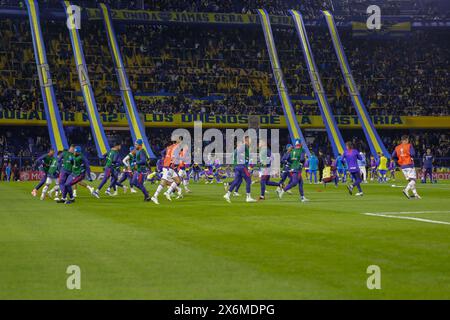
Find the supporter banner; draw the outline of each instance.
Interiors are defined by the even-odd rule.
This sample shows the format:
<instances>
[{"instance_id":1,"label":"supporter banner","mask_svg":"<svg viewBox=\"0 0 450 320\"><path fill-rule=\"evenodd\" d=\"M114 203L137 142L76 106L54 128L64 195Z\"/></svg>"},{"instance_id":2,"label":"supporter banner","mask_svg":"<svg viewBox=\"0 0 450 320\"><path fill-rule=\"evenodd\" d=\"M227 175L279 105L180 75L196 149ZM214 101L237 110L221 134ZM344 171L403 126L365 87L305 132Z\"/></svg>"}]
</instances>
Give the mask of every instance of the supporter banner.
<instances>
[{"instance_id":1,"label":"supporter banner","mask_svg":"<svg viewBox=\"0 0 450 320\"><path fill-rule=\"evenodd\" d=\"M57 104L50 71L47 60L46 51L42 34L40 23L39 8L36 0L26 0L25 2L27 7L31 30L34 51L44 106L50 138L53 149L60 151L68 147L67 140L63 128L60 117L59 109Z\"/></svg>"},{"instance_id":2,"label":"supporter banner","mask_svg":"<svg viewBox=\"0 0 450 320\"><path fill-rule=\"evenodd\" d=\"M37 181L41 180L44 175L44 173L40 171L20 171L20 181ZM444 168L444 169L438 171L433 173L433 180L439 180L437 181L446 180L450 180L450 171ZM91 167L91 178L94 180L102 180L104 176L104 167ZM421 169L417 169L420 178L422 180L423 174ZM154 170L154 168L151 169Z\"/></svg>"},{"instance_id":3,"label":"supporter banner","mask_svg":"<svg viewBox=\"0 0 450 320\"><path fill-rule=\"evenodd\" d=\"M290 14L292 15L297 32L299 36L303 51L304 56L308 69L311 81L322 117L324 123L328 134L335 157L344 152L345 148L344 142L341 134L338 128L331 109L328 102L314 58L309 42L303 20L302 15L297 10L290 10Z\"/></svg>"},{"instance_id":4,"label":"supporter banner","mask_svg":"<svg viewBox=\"0 0 450 320\"><path fill-rule=\"evenodd\" d=\"M99 158L103 158L106 153L110 150L110 147L104 131L103 126L98 113L96 102L88 74L86 62L85 61L84 52L80 36L77 28L73 24L72 28L68 28L72 45L76 66L78 71L78 75L82 93L85 102L87 113L89 117L91 128ZM61 1L66 13L69 23L71 23L71 5L70 1Z\"/></svg>"},{"instance_id":5,"label":"supporter banner","mask_svg":"<svg viewBox=\"0 0 450 320\"><path fill-rule=\"evenodd\" d=\"M124 21L128 21L152 23L190 23L213 24L249 25L258 25L259 23L258 16L253 14L212 13L198 12L165 12L157 11L135 10L111 10L110 12L113 20ZM270 20L273 25L284 26L292 26L292 20L287 16L270 15ZM89 20L102 20L102 13L97 9L86 8L85 11Z\"/></svg>"},{"instance_id":6,"label":"supporter banner","mask_svg":"<svg viewBox=\"0 0 450 320\"><path fill-rule=\"evenodd\" d=\"M44 177L44 173L41 171L21 171L20 174L20 181L39 181ZM102 179L104 175L103 170L101 171L92 171L91 174L91 178L94 180L102 180Z\"/></svg>"},{"instance_id":7,"label":"supporter banner","mask_svg":"<svg viewBox=\"0 0 450 320\"><path fill-rule=\"evenodd\" d=\"M376 158L378 158L378 153L383 153L387 158L391 158L375 129L363 102L353 77L344 51L337 30L333 17L329 11L322 11L325 17L332 39L333 44L338 58L341 70L354 106L362 124L362 127L371 150L372 155Z\"/></svg>"},{"instance_id":8,"label":"supporter banner","mask_svg":"<svg viewBox=\"0 0 450 320\"><path fill-rule=\"evenodd\" d=\"M450 171L445 170L441 170L437 169L439 170L433 172L432 174L433 180L450 180ZM422 180L424 175L424 173L423 169L417 169L417 173L420 179Z\"/></svg>"},{"instance_id":9,"label":"supporter banner","mask_svg":"<svg viewBox=\"0 0 450 320\"><path fill-rule=\"evenodd\" d=\"M411 22L407 22L391 23L384 21L380 30L375 29L371 30L368 29L366 22L360 22L355 21L351 22L353 34L354 36L358 36L388 38L399 37L407 35L411 30Z\"/></svg>"},{"instance_id":10,"label":"supporter banner","mask_svg":"<svg viewBox=\"0 0 450 320\"><path fill-rule=\"evenodd\" d=\"M102 12L106 30L109 45L115 66L123 103L125 108L133 140L142 139L144 143L144 148L150 157L151 158L156 158L151 148L146 135L144 127L141 123L132 91L129 82L121 54L119 45L118 45L112 21L108 7L104 4L100 4L100 8Z\"/></svg>"},{"instance_id":11,"label":"supporter banner","mask_svg":"<svg viewBox=\"0 0 450 320\"><path fill-rule=\"evenodd\" d=\"M211 12L207 13L201 12L167 12L143 10L110 10L113 20L130 23L167 24L207 24L249 26L251 27L259 25L259 20L257 15L251 14L236 14ZM383 16L382 20L384 24L392 25L395 29L391 31L396 33L398 28L404 29L408 22L412 29L423 28L450 27L450 20L442 17L439 21L424 17L416 17L421 21L414 21L414 17L396 16ZM271 24L280 27L286 27L293 26L291 17L275 15L270 15ZM0 8L0 16L7 18L20 18L26 16L23 10L12 8ZM102 20L102 15L100 10L95 8L83 8L82 20ZM65 20L66 16L59 11L48 8L45 12L45 18L53 20ZM363 18L354 16L354 21L338 21L338 26L347 27L351 28L353 22L366 24ZM307 19L304 23L308 26L322 26L322 19ZM406 33L402 30L401 33Z\"/></svg>"},{"instance_id":12,"label":"supporter banner","mask_svg":"<svg viewBox=\"0 0 450 320\"><path fill-rule=\"evenodd\" d=\"M268 14L264 9L258 9L262 27L264 32L267 47L270 58L271 64L279 95L287 122L292 142L298 139L300 139L308 155L310 154L306 141L302 133L299 125L288 93L280 63L278 57Z\"/></svg>"},{"instance_id":13,"label":"supporter banner","mask_svg":"<svg viewBox=\"0 0 450 320\"><path fill-rule=\"evenodd\" d=\"M44 174L43 172L39 171L21 171L20 174L20 181L39 181L43 178Z\"/></svg>"},{"instance_id":14,"label":"supporter banner","mask_svg":"<svg viewBox=\"0 0 450 320\"><path fill-rule=\"evenodd\" d=\"M204 128L248 128L249 119L249 115L220 115L198 114L144 114L142 118L143 124L147 127L169 128L176 127L193 127L195 121L201 121ZM382 129L450 129L450 116L372 116L371 119L376 128ZM0 112L0 125L23 126L21 125L36 126L45 126L47 122L46 114L42 112L32 111L25 112L17 111L8 111L4 110ZM100 113L99 116L101 121L105 127L129 127L126 114L118 113ZM61 115L64 126L90 126L89 117L86 113L62 112ZM274 128L287 129L286 117L278 115L259 115L259 123L261 128ZM346 129L361 129L359 117L355 116L342 115L333 117L339 128ZM296 116L297 121L306 129L324 129L324 124L321 116Z\"/></svg>"}]
</instances>

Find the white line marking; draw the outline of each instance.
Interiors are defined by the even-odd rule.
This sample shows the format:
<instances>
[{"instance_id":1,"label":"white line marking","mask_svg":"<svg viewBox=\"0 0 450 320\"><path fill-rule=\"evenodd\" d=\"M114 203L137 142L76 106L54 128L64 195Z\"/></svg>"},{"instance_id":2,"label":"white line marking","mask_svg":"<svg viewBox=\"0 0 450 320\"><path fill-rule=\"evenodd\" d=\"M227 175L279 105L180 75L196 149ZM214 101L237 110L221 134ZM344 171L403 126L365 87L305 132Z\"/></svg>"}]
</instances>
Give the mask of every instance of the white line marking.
<instances>
[{"instance_id":1,"label":"white line marking","mask_svg":"<svg viewBox=\"0 0 450 320\"><path fill-rule=\"evenodd\" d=\"M450 222L439 221L435 220L425 219L412 217L402 216L397 216L394 214L410 214L431 213L446 213L450 212L450 211L421 211L419 212L396 212L374 213L362 213L363 215L372 216L391 218L401 219L408 220L412 220L416 221L429 223L438 224L450 225Z\"/></svg>"},{"instance_id":2,"label":"white line marking","mask_svg":"<svg viewBox=\"0 0 450 320\"><path fill-rule=\"evenodd\" d=\"M416 211L398 212L388 212L370 213L362 213L364 214L375 215L382 214L387 215L406 214L416 214L433 213L450 213L450 211L446 210L448 211Z\"/></svg>"},{"instance_id":3,"label":"white line marking","mask_svg":"<svg viewBox=\"0 0 450 320\"><path fill-rule=\"evenodd\" d=\"M446 190L450 190L450 187L446 187L442 185L441 186L429 185L424 185L416 184L416 188L419 189L429 189ZM391 185L392 188L406 188L406 186L396 185ZM373 186L376 186L374 183Z\"/></svg>"}]
</instances>

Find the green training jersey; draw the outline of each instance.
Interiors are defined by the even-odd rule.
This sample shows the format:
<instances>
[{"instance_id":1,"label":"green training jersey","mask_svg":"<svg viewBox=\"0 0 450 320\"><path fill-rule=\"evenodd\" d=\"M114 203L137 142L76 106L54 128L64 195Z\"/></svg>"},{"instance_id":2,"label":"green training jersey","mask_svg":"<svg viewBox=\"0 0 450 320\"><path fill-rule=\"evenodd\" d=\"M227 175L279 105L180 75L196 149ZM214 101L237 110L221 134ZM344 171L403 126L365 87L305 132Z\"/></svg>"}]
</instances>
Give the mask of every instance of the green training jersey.
<instances>
[{"instance_id":1,"label":"green training jersey","mask_svg":"<svg viewBox=\"0 0 450 320\"><path fill-rule=\"evenodd\" d=\"M54 157L51 157L47 155L48 156L45 156L42 162L43 164L43 170L45 173L49 173L50 166Z\"/></svg>"},{"instance_id":2,"label":"green training jersey","mask_svg":"<svg viewBox=\"0 0 450 320\"><path fill-rule=\"evenodd\" d=\"M136 162L137 170L139 173L143 173L147 171L147 154L145 150L143 149L139 150L138 150L136 154Z\"/></svg>"},{"instance_id":3,"label":"green training jersey","mask_svg":"<svg viewBox=\"0 0 450 320\"><path fill-rule=\"evenodd\" d=\"M72 171L73 161L73 155L71 152L67 151L63 151L62 160L62 167L65 171L70 172Z\"/></svg>"},{"instance_id":4,"label":"green training jersey","mask_svg":"<svg viewBox=\"0 0 450 320\"><path fill-rule=\"evenodd\" d=\"M130 153L127 155L129 159L130 168L133 170L135 168L136 162L136 156L131 153Z\"/></svg>"},{"instance_id":5,"label":"green training jersey","mask_svg":"<svg viewBox=\"0 0 450 320\"><path fill-rule=\"evenodd\" d=\"M301 161L303 152L304 152L303 148L298 148L300 149L295 148L297 149L293 149L290 153L290 166L291 170L298 171L299 171L302 169L302 165Z\"/></svg>"},{"instance_id":6,"label":"green training jersey","mask_svg":"<svg viewBox=\"0 0 450 320\"><path fill-rule=\"evenodd\" d=\"M246 145L241 145L235 149L233 156L233 164L234 166L241 165L248 165L250 156L250 151L248 146Z\"/></svg>"},{"instance_id":7,"label":"green training jersey","mask_svg":"<svg viewBox=\"0 0 450 320\"><path fill-rule=\"evenodd\" d=\"M51 176L55 176L58 170L58 160L56 158L52 158L52 160L49 166L48 173Z\"/></svg>"},{"instance_id":8,"label":"green training jersey","mask_svg":"<svg viewBox=\"0 0 450 320\"><path fill-rule=\"evenodd\" d=\"M262 147L259 152L259 167L264 167L262 168L269 167L271 163L270 150L266 147Z\"/></svg>"},{"instance_id":9,"label":"green training jersey","mask_svg":"<svg viewBox=\"0 0 450 320\"><path fill-rule=\"evenodd\" d=\"M118 151L112 149L107 153L106 160L105 168L113 168L117 167L117 164L115 162L118 156Z\"/></svg>"},{"instance_id":10,"label":"green training jersey","mask_svg":"<svg viewBox=\"0 0 450 320\"><path fill-rule=\"evenodd\" d=\"M78 176L83 174L86 170L85 166L84 159L83 155L79 154L81 155L74 156L72 171L72 173L74 176Z\"/></svg>"}]
</instances>

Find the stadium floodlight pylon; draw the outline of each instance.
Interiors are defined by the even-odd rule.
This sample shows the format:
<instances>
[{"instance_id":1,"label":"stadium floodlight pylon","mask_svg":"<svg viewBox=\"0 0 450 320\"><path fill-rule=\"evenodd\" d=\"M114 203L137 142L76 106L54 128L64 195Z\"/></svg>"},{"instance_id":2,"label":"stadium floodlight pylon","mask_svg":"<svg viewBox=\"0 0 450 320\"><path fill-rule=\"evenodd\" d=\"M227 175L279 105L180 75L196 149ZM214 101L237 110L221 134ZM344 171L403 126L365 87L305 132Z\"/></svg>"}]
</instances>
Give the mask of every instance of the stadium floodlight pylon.
<instances>
[{"instance_id":1,"label":"stadium floodlight pylon","mask_svg":"<svg viewBox=\"0 0 450 320\"><path fill-rule=\"evenodd\" d=\"M81 89L85 103L87 112L90 122L90 124L96 147L99 158L103 158L110 149L110 147L97 109L97 105L88 74L88 69L86 63L81 39L77 28L73 24L72 29L68 27L72 46ZM69 23L71 23L70 9L71 5L70 1L61 1L66 13Z\"/></svg>"},{"instance_id":2,"label":"stadium floodlight pylon","mask_svg":"<svg viewBox=\"0 0 450 320\"><path fill-rule=\"evenodd\" d=\"M356 110L360 122L369 145L372 155L378 160L378 152L390 159L390 155L387 151L373 124L369 114L360 95L360 94L353 77L344 51L342 45L333 16L329 11L324 10L322 12L325 18L332 40L342 73L353 104Z\"/></svg>"},{"instance_id":3,"label":"stadium floodlight pylon","mask_svg":"<svg viewBox=\"0 0 450 320\"><path fill-rule=\"evenodd\" d=\"M285 84L284 77L279 60L274 40L269 15L265 9L258 9L258 12L263 30L273 72L279 95L292 142L295 143L296 140L300 140L307 155L309 156L310 154L309 148L300 128L295 112L293 108L287 88Z\"/></svg>"},{"instance_id":4,"label":"stadium floodlight pylon","mask_svg":"<svg viewBox=\"0 0 450 320\"><path fill-rule=\"evenodd\" d=\"M104 3L99 4L103 18L107 35L108 42L114 63L119 84L122 100L124 105L133 140L142 139L144 144L144 148L149 156L151 158L155 159L156 157L152 150L145 132L145 128L141 121L130 85L121 53L117 40L109 8Z\"/></svg>"},{"instance_id":5,"label":"stadium floodlight pylon","mask_svg":"<svg viewBox=\"0 0 450 320\"><path fill-rule=\"evenodd\" d=\"M25 2L27 7L32 37L34 51L41 90L48 129L52 147L56 151L61 151L68 148L68 145L60 115L59 107L58 107L54 90L53 83L47 59L47 55L41 28L40 21L39 7L37 1L33 0L26 0Z\"/></svg>"},{"instance_id":6,"label":"stadium floodlight pylon","mask_svg":"<svg viewBox=\"0 0 450 320\"><path fill-rule=\"evenodd\" d=\"M344 152L345 148L345 144L336 122L323 87L310 45L306 31L301 13L295 10L291 10L289 11L293 18L294 22L302 47L304 56L309 73L311 81L322 117L323 121L324 122L333 151L335 157Z\"/></svg>"}]
</instances>

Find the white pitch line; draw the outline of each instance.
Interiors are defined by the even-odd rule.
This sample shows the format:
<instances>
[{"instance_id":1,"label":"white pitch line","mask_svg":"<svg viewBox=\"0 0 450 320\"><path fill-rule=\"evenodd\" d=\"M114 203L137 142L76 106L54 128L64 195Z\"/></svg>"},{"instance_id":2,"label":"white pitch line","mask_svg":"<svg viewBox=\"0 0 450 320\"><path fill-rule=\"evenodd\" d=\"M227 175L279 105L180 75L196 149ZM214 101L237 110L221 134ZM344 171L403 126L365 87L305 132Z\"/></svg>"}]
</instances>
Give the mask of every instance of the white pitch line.
<instances>
[{"instance_id":1,"label":"white pitch line","mask_svg":"<svg viewBox=\"0 0 450 320\"><path fill-rule=\"evenodd\" d=\"M449 190L450 192L450 187L446 187L441 185L442 186L426 185L418 185L416 184L417 189L430 189L445 190ZM395 185L391 185L392 188L406 188L406 186Z\"/></svg>"},{"instance_id":2,"label":"white pitch line","mask_svg":"<svg viewBox=\"0 0 450 320\"><path fill-rule=\"evenodd\" d=\"M438 224L450 225L450 222L448 222L433 220L419 218L402 216L390 215L387 214L403 214L401 213L384 213L386 214L378 213L362 213L363 215L374 216L390 218L402 219L407 220L412 220L416 221L429 223ZM430 212L424 211L422 212L410 212L410 214L417 213L437 213L437 211ZM447 212L449 211L444 211Z\"/></svg>"},{"instance_id":3,"label":"white pitch line","mask_svg":"<svg viewBox=\"0 0 450 320\"><path fill-rule=\"evenodd\" d=\"M405 214L416 214L433 213L450 213L450 211L446 210L447 211L413 211L395 212L389 212L371 213L364 213L362 214L376 215L381 214L388 215Z\"/></svg>"}]
</instances>

